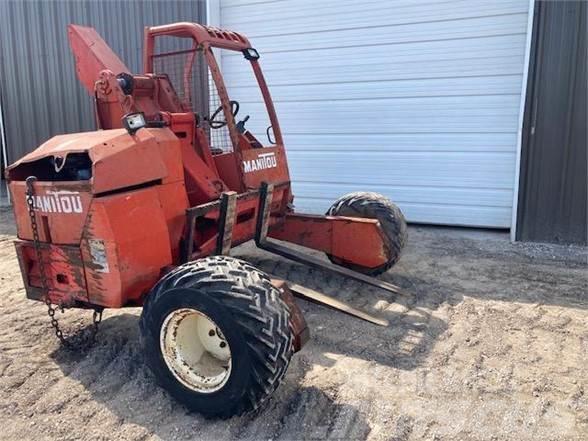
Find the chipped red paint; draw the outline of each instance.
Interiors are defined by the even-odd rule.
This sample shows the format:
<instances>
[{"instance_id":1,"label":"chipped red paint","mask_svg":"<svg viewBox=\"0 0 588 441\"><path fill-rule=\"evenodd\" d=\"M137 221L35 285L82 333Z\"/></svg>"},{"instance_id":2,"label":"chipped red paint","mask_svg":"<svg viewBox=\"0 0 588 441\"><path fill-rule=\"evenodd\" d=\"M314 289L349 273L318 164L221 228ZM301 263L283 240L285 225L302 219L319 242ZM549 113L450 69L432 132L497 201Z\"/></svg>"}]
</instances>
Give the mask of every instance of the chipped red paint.
<instances>
[{"instance_id":1,"label":"chipped red paint","mask_svg":"<svg viewBox=\"0 0 588 441\"><path fill-rule=\"evenodd\" d=\"M282 299L288 306L290 313L290 321L294 337L294 351L297 352L305 345L310 338L310 332L302 312L296 303L293 295L285 281L280 279L272 279L271 282L280 292Z\"/></svg>"},{"instance_id":2,"label":"chipped red paint","mask_svg":"<svg viewBox=\"0 0 588 441\"><path fill-rule=\"evenodd\" d=\"M381 229L377 220L368 219L288 213L284 218L283 222L269 229L268 235L276 239L282 240L325 252L335 257L366 267L376 267L385 263L389 257L388 251L385 247Z\"/></svg>"},{"instance_id":3,"label":"chipped red paint","mask_svg":"<svg viewBox=\"0 0 588 441\"><path fill-rule=\"evenodd\" d=\"M65 246L59 246L44 244L41 249L43 260L51 264L45 266L45 277L51 298L59 305L70 306L77 302L88 302L88 297L83 269L83 265L79 247ZM28 298L40 300L41 281L39 268L36 257L35 250L31 243L26 241L16 241L15 245L23 277L23 282Z\"/></svg>"}]
</instances>

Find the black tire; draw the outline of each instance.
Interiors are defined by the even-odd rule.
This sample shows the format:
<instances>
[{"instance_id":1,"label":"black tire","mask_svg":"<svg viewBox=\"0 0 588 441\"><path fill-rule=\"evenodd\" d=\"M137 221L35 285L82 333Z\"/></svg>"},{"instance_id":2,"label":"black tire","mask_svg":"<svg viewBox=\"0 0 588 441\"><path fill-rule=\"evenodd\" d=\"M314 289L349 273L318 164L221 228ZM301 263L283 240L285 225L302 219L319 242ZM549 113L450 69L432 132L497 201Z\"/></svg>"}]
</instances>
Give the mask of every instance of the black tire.
<instances>
[{"instance_id":1,"label":"black tire","mask_svg":"<svg viewBox=\"0 0 588 441\"><path fill-rule=\"evenodd\" d=\"M293 334L288 306L281 299L279 290L272 285L268 276L246 262L234 258L222 256L213 256L182 265L162 278L147 297L140 320L143 348L147 363L160 384L189 409L210 417L226 418L255 410L268 398L281 382L289 364L293 351ZM166 363L160 344L160 334L165 318L173 311L182 308L193 308L205 314L215 322L230 348L232 365L228 379L219 391L201 393L194 391L178 381Z\"/></svg>"},{"instance_id":2,"label":"black tire","mask_svg":"<svg viewBox=\"0 0 588 441\"><path fill-rule=\"evenodd\" d=\"M378 267L370 268L348 262L327 254L330 260L334 263L368 275L375 276L388 271L400 258L402 250L407 240L407 225L403 214L399 208L386 197L377 193L369 192L353 192L338 199L329 209L326 214L333 216L343 216L376 219L379 221L385 236L385 246L388 258L386 262Z\"/></svg>"}]
</instances>

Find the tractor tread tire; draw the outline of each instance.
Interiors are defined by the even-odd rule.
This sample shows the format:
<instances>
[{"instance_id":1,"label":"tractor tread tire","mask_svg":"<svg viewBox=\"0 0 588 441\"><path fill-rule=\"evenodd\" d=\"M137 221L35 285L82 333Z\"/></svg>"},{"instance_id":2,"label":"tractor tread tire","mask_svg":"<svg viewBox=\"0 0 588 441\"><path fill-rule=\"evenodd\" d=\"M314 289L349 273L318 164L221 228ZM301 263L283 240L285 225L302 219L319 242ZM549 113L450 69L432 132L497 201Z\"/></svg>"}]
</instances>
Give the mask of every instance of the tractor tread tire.
<instances>
[{"instance_id":1,"label":"tractor tread tire","mask_svg":"<svg viewBox=\"0 0 588 441\"><path fill-rule=\"evenodd\" d=\"M231 321L241 336L249 360L245 390L233 392L233 399L221 406L197 404L189 395L198 393L186 388L178 382L170 388L169 379L162 385L192 411L197 411L208 417L226 418L254 411L269 397L282 381L293 353L293 335L289 307L281 298L279 290L271 284L269 276L245 261L225 256L211 256L179 266L161 279L146 298L140 322L140 327L149 366L161 384L162 376L161 367L165 365L159 347L159 326L153 322L161 319L156 312L157 306L170 290L187 289L196 291L199 296L207 296L217 301L230 316Z\"/></svg>"},{"instance_id":2,"label":"tractor tread tire","mask_svg":"<svg viewBox=\"0 0 588 441\"><path fill-rule=\"evenodd\" d=\"M388 260L383 264L374 268L370 268L343 261L328 254L329 259L334 263L371 276L377 276L387 271L395 265L400 258L403 249L407 241L407 226L405 218L400 208L383 195L373 192L353 192L343 196L333 203L325 215L378 219L385 235L385 246L388 251Z\"/></svg>"}]
</instances>

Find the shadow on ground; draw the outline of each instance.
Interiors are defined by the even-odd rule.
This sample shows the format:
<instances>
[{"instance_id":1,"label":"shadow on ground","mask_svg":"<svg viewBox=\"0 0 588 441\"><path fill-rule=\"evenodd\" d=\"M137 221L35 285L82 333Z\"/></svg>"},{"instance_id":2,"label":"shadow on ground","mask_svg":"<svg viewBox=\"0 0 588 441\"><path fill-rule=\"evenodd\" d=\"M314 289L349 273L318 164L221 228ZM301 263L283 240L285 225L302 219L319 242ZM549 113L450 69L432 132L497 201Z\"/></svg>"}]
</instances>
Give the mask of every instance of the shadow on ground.
<instances>
[{"instance_id":1,"label":"shadow on ground","mask_svg":"<svg viewBox=\"0 0 588 441\"><path fill-rule=\"evenodd\" d=\"M491 360L501 356L516 357L501 346L510 344L501 329L493 330L492 325L515 330L522 326L532 330L536 315L526 307L526 317L519 313L519 305L556 305L578 310L588 309L585 249L539 245L511 245L504 233L468 233L418 227L411 229L410 241L401 262L381 278L400 286L407 295L397 296L338 276L287 261L247 245L235 250L234 255L247 260L270 274L321 291L386 319L391 323L385 329L310 303L299 301L311 331L311 341L301 352L295 355L283 384L257 414L220 421L210 421L189 413L156 384L153 377L144 365L138 337L138 311L110 316L107 310L97 345L84 354L73 354L63 349L56 350L52 356L65 375L81 384L92 398L122 421L142 429L146 437L153 433L162 438L251 439L365 439L371 431L365 418L373 418L387 402L384 395L377 408L359 408L345 403L349 398L340 396L349 377L357 375L358 366L377 376L381 365L397 370L418 372L429 369L431 377L453 363L459 367L458 378L471 368L468 348L482 338ZM321 377L320 388L308 386L310 379ZM535 330L539 336L557 326ZM465 347L459 360L453 351ZM467 343L472 331L480 336ZM483 378L475 377L473 384L483 383ZM340 362L344 363L330 370L322 370ZM471 359L475 369L480 369L478 361ZM473 305L470 298L484 300ZM570 318L560 317L563 324Z\"/></svg>"},{"instance_id":2,"label":"shadow on ground","mask_svg":"<svg viewBox=\"0 0 588 441\"><path fill-rule=\"evenodd\" d=\"M419 366L425 358L439 335L443 333L447 327L444 321L430 313L445 301L453 302L457 301L450 293L443 290L428 288L423 280L415 277L390 277L386 274L380 278L398 285L405 294L398 295L335 275L299 264L289 262L268 254L244 250L234 254L248 261L273 276L314 289L344 301L357 308L363 309L378 317L387 319L390 324L386 327L381 327L324 307L312 304L302 300L297 301L303 311L310 328L313 344L325 352L349 356L404 370L411 370ZM329 367L333 361L328 357L321 357L319 362Z\"/></svg>"},{"instance_id":3,"label":"shadow on ground","mask_svg":"<svg viewBox=\"0 0 588 441\"><path fill-rule=\"evenodd\" d=\"M100 335L96 345L82 353L72 351L61 346L50 355L67 377L82 384L94 401L101 403L125 423L143 427L147 433L163 438L194 439L201 433L208 439L364 439L371 429L362 415L354 406L337 403L337 390L303 386L300 383L310 366L305 357L299 354L294 357L283 383L262 408L254 413L225 420L211 420L187 411L160 387L144 363L140 347L138 331L138 316L133 314L122 314L104 319L102 323Z\"/></svg>"}]
</instances>

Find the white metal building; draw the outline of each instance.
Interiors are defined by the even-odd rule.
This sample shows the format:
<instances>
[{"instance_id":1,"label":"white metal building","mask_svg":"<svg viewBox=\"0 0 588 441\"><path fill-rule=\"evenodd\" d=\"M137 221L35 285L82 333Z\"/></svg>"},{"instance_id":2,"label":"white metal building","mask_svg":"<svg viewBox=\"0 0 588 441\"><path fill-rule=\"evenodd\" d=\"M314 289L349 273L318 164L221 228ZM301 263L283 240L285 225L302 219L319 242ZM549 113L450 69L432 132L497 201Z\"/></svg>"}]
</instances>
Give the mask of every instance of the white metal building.
<instances>
[{"instance_id":1,"label":"white metal building","mask_svg":"<svg viewBox=\"0 0 588 441\"><path fill-rule=\"evenodd\" d=\"M316 212L324 211L339 195L356 190L369 190L383 193L399 204L410 222L510 228L518 179L518 157L530 35L530 10L533 3L528 0L398 0L394 1L378 0L210 0L208 6L209 24L245 33L261 55L261 64L272 93L285 137L298 207ZM222 70L229 88L251 97L250 107L257 101L251 76L239 56L222 57Z\"/></svg>"}]
</instances>

